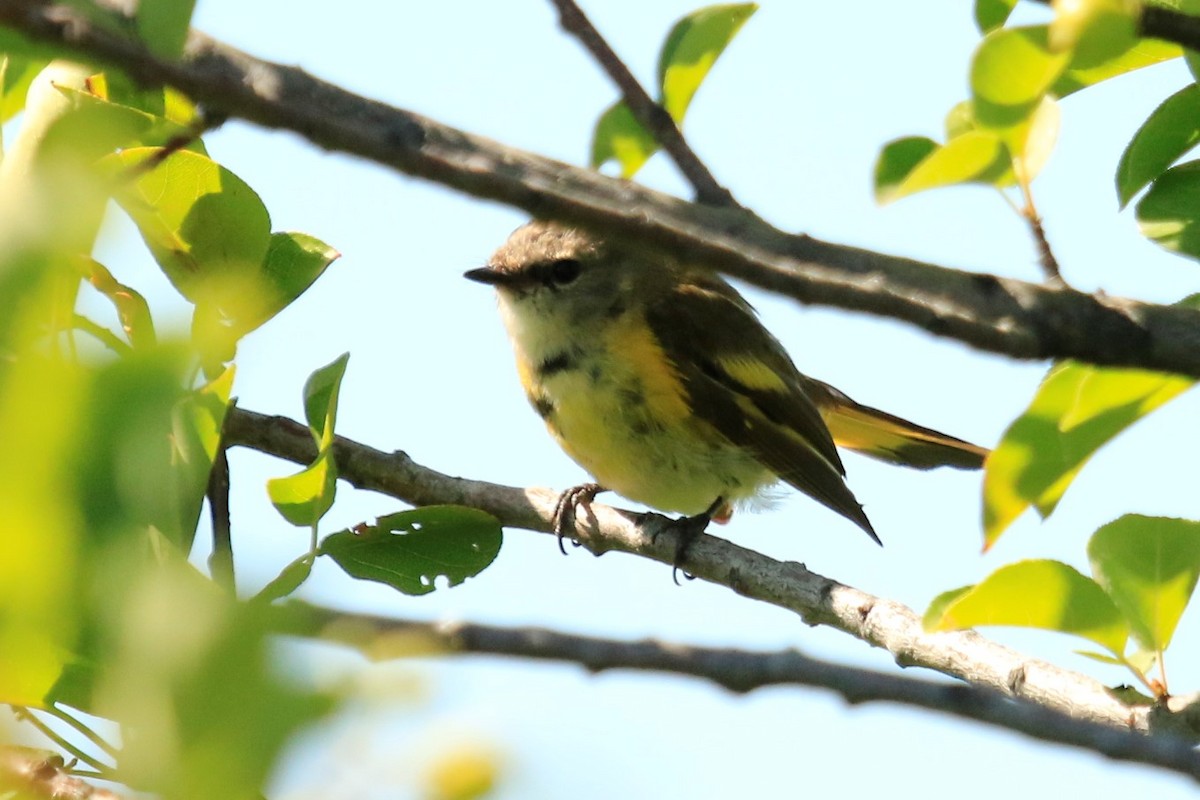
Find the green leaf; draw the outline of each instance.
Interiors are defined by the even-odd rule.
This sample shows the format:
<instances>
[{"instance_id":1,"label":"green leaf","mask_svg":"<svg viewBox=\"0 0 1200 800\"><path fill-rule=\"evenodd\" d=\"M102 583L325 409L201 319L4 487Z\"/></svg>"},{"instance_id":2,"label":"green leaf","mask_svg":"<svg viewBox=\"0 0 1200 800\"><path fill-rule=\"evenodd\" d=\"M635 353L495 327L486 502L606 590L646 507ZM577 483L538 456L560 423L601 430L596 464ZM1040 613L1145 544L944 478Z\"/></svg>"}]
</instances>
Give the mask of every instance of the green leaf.
<instances>
[{"instance_id":1,"label":"green leaf","mask_svg":"<svg viewBox=\"0 0 1200 800\"><path fill-rule=\"evenodd\" d=\"M658 66L658 79L661 90L661 104L677 123L681 123L693 97L713 65L746 21L759 7L753 3L714 5L694 12L682 18L673 26L661 49Z\"/></svg>"},{"instance_id":2,"label":"green leaf","mask_svg":"<svg viewBox=\"0 0 1200 800\"><path fill-rule=\"evenodd\" d=\"M1128 51L1137 41L1137 20L1141 6L1121 0L1074 0L1066 3L1055 3L1056 15L1049 27L1049 42L1054 51L1072 50L1072 64L1080 67L1102 64Z\"/></svg>"},{"instance_id":3,"label":"green leaf","mask_svg":"<svg viewBox=\"0 0 1200 800\"><path fill-rule=\"evenodd\" d=\"M175 152L151 170L145 172L143 164L157 155L162 148L132 148L109 157L113 169L127 176L115 198L136 224L149 249L176 289L192 303L208 302L229 310L227 316L236 320L245 293L261 293L261 268L270 244L270 216L257 194L236 175L203 155L188 151Z\"/></svg>"},{"instance_id":4,"label":"green leaf","mask_svg":"<svg viewBox=\"0 0 1200 800\"><path fill-rule=\"evenodd\" d=\"M604 112L598 121L593 136L590 166L595 169L614 159L621 167L621 176L627 179L632 177L658 149L657 141L636 119L624 101L619 101Z\"/></svg>"},{"instance_id":5,"label":"green leaf","mask_svg":"<svg viewBox=\"0 0 1200 800\"><path fill-rule=\"evenodd\" d=\"M314 371L305 382L303 393L303 398L306 418L319 450L324 451L329 448L333 440L340 386L349 358L349 352L343 354L329 364Z\"/></svg>"},{"instance_id":6,"label":"green leaf","mask_svg":"<svg viewBox=\"0 0 1200 800\"><path fill-rule=\"evenodd\" d=\"M287 477L269 479L267 485L268 495L273 505L288 522L301 527L312 527L325 515L335 500L337 472L331 451L323 451L310 466L298 473Z\"/></svg>"},{"instance_id":7,"label":"green leaf","mask_svg":"<svg viewBox=\"0 0 1200 800\"><path fill-rule=\"evenodd\" d=\"M84 264L89 281L94 288L110 300L116 310L123 330L130 344L135 348L151 348L158 342L148 304L142 295L132 288L117 281L108 269L94 259L86 258Z\"/></svg>"},{"instance_id":8,"label":"green leaf","mask_svg":"<svg viewBox=\"0 0 1200 800\"><path fill-rule=\"evenodd\" d=\"M139 0L135 17L136 28L139 36L151 52L159 57L171 60L179 58L183 50L196 0Z\"/></svg>"},{"instance_id":9,"label":"green leaf","mask_svg":"<svg viewBox=\"0 0 1200 800\"><path fill-rule=\"evenodd\" d=\"M266 286L260 296L262 303L260 309L247 308L239 322L241 328L248 333L279 313L308 289L334 260L340 257L340 253L322 241L308 234L295 232L277 232L271 234L270 243L263 266Z\"/></svg>"},{"instance_id":10,"label":"green leaf","mask_svg":"<svg viewBox=\"0 0 1200 800\"><path fill-rule=\"evenodd\" d=\"M310 576L313 565L313 560L307 552L306 554L287 565L282 571L254 596L253 602L268 603L292 594Z\"/></svg>"},{"instance_id":11,"label":"green leaf","mask_svg":"<svg viewBox=\"0 0 1200 800\"><path fill-rule=\"evenodd\" d=\"M1133 423L1190 387L1194 381L1177 376L1134 370L1096 368L1069 362L1052 367L1026 411L1012 423L986 462L983 490L985 548L990 546L1023 511L1033 504L1044 518L1051 514L1072 481L1093 453Z\"/></svg>"},{"instance_id":12,"label":"green leaf","mask_svg":"<svg viewBox=\"0 0 1200 800\"><path fill-rule=\"evenodd\" d=\"M330 557L352 577L384 583L406 594L421 595L434 591L438 576L447 576L452 587L484 570L497 557L502 541L502 528L494 517L476 509L457 506L430 506L380 517L374 525L332 534L321 542L319 553Z\"/></svg>"},{"instance_id":13,"label":"green leaf","mask_svg":"<svg viewBox=\"0 0 1200 800\"><path fill-rule=\"evenodd\" d=\"M1117 188L1121 206L1125 206L1134 195L1165 171L1173 163L1200 143L1200 86L1192 83L1173 95L1161 104L1146 120L1135 134L1122 155L1117 171Z\"/></svg>"},{"instance_id":14,"label":"green leaf","mask_svg":"<svg viewBox=\"0 0 1200 800\"><path fill-rule=\"evenodd\" d=\"M1098 529L1089 542L1088 553L1093 573L1125 617L1136 639L1149 651L1165 650L1195 589L1200 572L1200 523L1187 520L1129 514Z\"/></svg>"},{"instance_id":15,"label":"green leaf","mask_svg":"<svg viewBox=\"0 0 1200 800\"><path fill-rule=\"evenodd\" d=\"M1164 248L1192 258L1200 258L1200 197L1200 160L1193 160L1168 169L1157 178L1136 206L1136 215L1141 233Z\"/></svg>"},{"instance_id":16,"label":"green leaf","mask_svg":"<svg viewBox=\"0 0 1200 800\"><path fill-rule=\"evenodd\" d=\"M138 733L122 739L119 779L160 797L176 800L245 799L263 797L263 788L288 740L333 708L330 699L305 689L300 679L273 669L274 643L269 624L273 610L262 604L238 603L181 563L166 569L146 570L126 591L122 606L113 609L109 635L116 640L113 661L98 689L98 712Z\"/></svg>"},{"instance_id":17,"label":"green leaf","mask_svg":"<svg viewBox=\"0 0 1200 800\"><path fill-rule=\"evenodd\" d=\"M47 62L42 60L26 60L10 54L4 57L3 79L0 88L0 123L6 122L24 109L26 94L33 80L41 70L45 68Z\"/></svg>"},{"instance_id":18,"label":"green leaf","mask_svg":"<svg viewBox=\"0 0 1200 800\"><path fill-rule=\"evenodd\" d=\"M710 6L681 18L669 33L660 52L658 67L658 81L660 88L660 103L677 124L681 124L692 99L713 65L744 23L758 9L755 3ZM597 168L613 159L620 165L622 178L631 178L659 148L656 140L637 120L623 100L607 108L598 120L593 133L590 162L591 168Z\"/></svg>"},{"instance_id":19,"label":"green leaf","mask_svg":"<svg viewBox=\"0 0 1200 800\"><path fill-rule=\"evenodd\" d=\"M955 602L973 589L972 584L959 588L945 591L936 596L931 602L922 619L922 624L925 631L930 632L936 630L939 624L944 617L948 608Z\"/></svg>"},{"instance_id":20,"label":"green leaf","mask_svg":"<svg viewBox=\"0 0 1200 800\"><path fill-rule=\"evenodd\" d=\"M976 0L974 6L974 16L977 26L981 33L986 34L1003 25L1008 19L1016 5L1017 0Z\"/></svg>"},{"instance_id":21,"label":"green leaf","mask_svg":"<svg viewBox=\"0 0 1200 800\"><path fill-rule=\"evenodd\" d=\"M1185 49L1183 55L1187 66L1194 80L1200 80L1200 53L1194 50L1189 49Z\"/></svg>"},{"instance_id":22,"label":"green leaf","mask_svg":"<svg viewBox=\"0 0 1200 800\"><path fill-rule=\"evenodd\" d=\"M1138 39L1129 49L1100 63L1084 65L1070 64L1054 83L1051 92L1060 99L1082 89L1120 75L1178 57L1182 52L1178 45L1158 40Z\"/></svg>"},{"instance_id":23,"label":"green leaf","mask_svg":"<svg viewBox=\"0 0 1200 800\"><path fill-rule=\"evenodd\" d=\"M975 116L981 126L1000 132L1023 127L1038 108L1044 96L1068 64L1069 54L1052 52L1048 46L1046 26L997 29L987 35L976 51L971 65L970 78Z\"/></svg>"},{"instance_id":24,"label":"green leaf","mask_svg":"<svg viewBox=\"0 0 1200 800\"><path fill-rule=\"evenodd\" d=\"M179 401L173 411L172 420L173 474L175 478L172 488L173 514L163 520L161 531L186 554L190 552L216 454L219 448L223 423L229 405L236 368L231 366L213 381Z\"/></svg>"},{"instance_id":25,"label":"green leaf","mask_svg":"<svg viewBox=\"0 0 1200 800\"><path fill-rule=\"evenodd\" d=\"M975 130L967 132L932 150L905 174L898 174L925 146L917 141L918 137L894 141L885 147L876 168L876 197L879 202L890 202L918 192L940 187L972 182L991 184L1011 176L1009 156L999 138L991 132Z\"/></svg>"},{"instance_id":26,"label":"green leaf","mask_svg":"<svg viewBox=\"0 0 1200 800\"><path fill-rule=\"evenodd\" d=\"M884 204L896 198L896 194L905 179L923 160L938 149L939 145L931 138L919 136L910 136L893 140L884 145L876 162L874 173L874 190L877 203Z\"/></svg>"},{"instance_id":27,"label":"green leaf","mask_svg":"<svg viewBox=\"0 0 1200 800\"><path fill-rule=\"evenodd\" d=\"M1068 565L1052 560L1027 560L1001 567L948 605L934 627L938 630L949 630L988 625L1028 627L1067 633L1091 640L1118 656L1122 654L1128 638L1128 628L1117 608L1098 584Z\"/></svg>"},{"instance_id":28,"label":"green leaf","mask_svg":"<svg viewBox=\"0 0 1200 800\"><path fill-rule=\"evenodd\" d=\"M1030 182L1038 175L1049 159L1056 143L1060 125L1061 115L1058 104L1050 97L1046 96L1042 100L1030 118L1028 127L1016 148L1010 147L1011 156L1022 172L1023 180Z\"/></svg>"}]
</instances>

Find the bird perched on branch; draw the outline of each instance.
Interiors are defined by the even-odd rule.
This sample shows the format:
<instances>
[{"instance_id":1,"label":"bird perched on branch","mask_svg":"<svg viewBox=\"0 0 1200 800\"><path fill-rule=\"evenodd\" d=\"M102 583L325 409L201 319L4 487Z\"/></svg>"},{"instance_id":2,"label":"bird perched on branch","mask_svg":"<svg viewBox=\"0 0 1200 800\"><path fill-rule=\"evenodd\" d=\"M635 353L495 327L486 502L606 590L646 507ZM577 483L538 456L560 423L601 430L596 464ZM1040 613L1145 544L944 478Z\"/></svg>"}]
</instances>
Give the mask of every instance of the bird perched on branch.
<instances>
[{"instance_id":1,"label":"bird perched on branch","mask_svg":"<svg viewBox=\"0 0 1200 800\"><path fill-rule=\"evenodd\" d=\"M881 541L847 484L837 445L889 462L922 469L945 466L976 470L982 466L988 450L858 403L833 387L800 373L778 340L762 325L752 307L729 283L713 273L557 223L536 220L516 230L483 267L469 271L464 277L496 287L501 315L514 347L519 375L528 399L565 452L596 480L563 493L554 524L560 540L575 507L607 489L661 511L684 513L675 566L682 562L688 543L713 520L727 521L735 506L782 480L854 522L877 542Z\"/></svg>"}]
</instances>

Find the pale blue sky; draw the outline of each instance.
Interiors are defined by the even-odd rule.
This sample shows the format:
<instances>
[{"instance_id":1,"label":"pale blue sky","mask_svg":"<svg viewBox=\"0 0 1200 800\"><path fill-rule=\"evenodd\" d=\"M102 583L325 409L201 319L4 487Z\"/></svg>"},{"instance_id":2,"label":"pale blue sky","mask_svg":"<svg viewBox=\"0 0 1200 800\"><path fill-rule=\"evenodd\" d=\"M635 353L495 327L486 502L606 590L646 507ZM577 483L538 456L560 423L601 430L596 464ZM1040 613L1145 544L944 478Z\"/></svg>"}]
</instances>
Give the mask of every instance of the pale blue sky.
<instances>
[{"instance_id":1,"label":"pale blue sky","mask_svg":"<svg viewBox=\"0 0 1200 800\"><path fill-rule=\"evenodd\" d=\"M463 741L483 742L504 755L501 798L742 797L782 795L1040 797L1054 784L1091 796L1190 797L1194 787L1185 780L917 711L876 705L850 709L826 693L789 687L735 697L690 679L621 673L591 676L574 667L497 660L417 661L371 668L333 649L289 647L302 673L332 679L359 674L365 699L339 722L304 740L269 794L273 798L397 797L425 761ZM299 417L301 384L311 370L350 350L338 432L449 473L515 485L571 486L586 476L556 448L524 401L489 291L459 276L482 262L524 215L309 146L298 138L233 122L209 137L211 154L262 193L277 229L306 230L344 253L310 293L242 344L235 392L244 408ZM977 40L967 2L805 3L764 1L697 96L685 129L695 148L739 199L779 226L836 241L941 263L1037 280L1034 249L1021 223L990 190L969 188L919 196L880 210L872 202L869 177L880 145L902 134L940 135L942 116L966 94L966 65ZM578 164L587 156L592 123L616 94L579 46L559 32L549 2L441 3L198 0L196 26L261 57L297 65L345 87L492 138ZM932 596L1022 557L1060 557L1086 570L1084 543L1093 529L1127 511L1195 517L1196 398L1186 395L1099 454L1047 524L1023 518L987 557L979 556L979 474L907 471L848 456L849 479L887 546L880 550L850 524L803 497L790 496L773 512L740 515L718 535L922 610ZM696 581L677 589L667 568L622 555L562 557L550 537L513 530L495 566L462 587L415 599L351 580L322 564L302 596L337 607L411 617L552 626L579 633L758 648L798 647L811 654L889 670L888 656L836 632L805 627L796 616ZM866 402L990 446L1027 401L1046 367L977 353L897 323L750 294L802 370ZM1129 213L1118 215L1111 177L1122 146L1147 112L1188 78L1178 63L1126 78L1064 102L1061 146L1035 188L1066 278L1077 286L1171 302L1200 288L1200 268L1143 242ZM284 523L267 503L262 481L293 468L254 453L233 458L235 549L242 588L254 590L306 546L307 534ZM609 0L584 6L642 79L652 78L659 43L675 19L696 7L691 0ZM156 301L184 310L126 228L114 222L105 234L106 263ZM1025 651L1118 684L1126 676L1070 654L1077 642L1048 634L988 631ZM1200 652L1195 612L1184 618L1172 658L1174 689L1195 688ZM326 533L397 508L396 501L343 488ZM658 189L683 191L668 164L657 159L639 177Z\"/></svg>"}]
</instances>

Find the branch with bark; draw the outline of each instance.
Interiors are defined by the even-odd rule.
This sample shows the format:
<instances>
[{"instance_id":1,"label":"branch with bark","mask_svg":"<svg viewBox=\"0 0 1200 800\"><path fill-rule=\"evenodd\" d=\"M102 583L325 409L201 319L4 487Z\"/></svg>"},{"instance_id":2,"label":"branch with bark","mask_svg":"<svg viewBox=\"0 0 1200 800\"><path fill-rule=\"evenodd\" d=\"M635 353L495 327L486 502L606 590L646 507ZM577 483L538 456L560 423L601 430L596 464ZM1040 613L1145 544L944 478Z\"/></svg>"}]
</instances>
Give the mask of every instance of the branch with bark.
<instances>
[{"instance_id":1,"label":"branch with bark","mask_svg":"<svg viewBox=\"0 0 1200 800\"><path fill-rule=\"evenodd\" d=\"M653 640L623 641L575 635L541 628L492 626L460 622L439 623L336 612L292 600L280 609L278 630L284 633L336 641L361 649L375 659L431 653L442 655L496 655L576 664L592 672L625 669L684 675L705 679L738 694L773 685L805 686L832 690L850 704L886 702L917 707L1014 731L1035 739L1087 749L1114 759L1158 766L1200 780L1200 755L1189 740L1175 735L1146 736L1118 727L1075 717L1056 709L1020 700L993 689L896 675L815 659L794 649L772 652L709 648Z\"/></svg>"},{"instance_id":2,"label":"branch with bark","mask_svg":"<svg viewBox=\"0 0 1200 800\"><path fill-rule=\"evenodd\" d=\"M1145 368L1200 377L1200 312L943 267L783 232L743 209L706 207L513 148L353 94L294 68L266 62L193 32L184 58L177 63L158 59L137 42L97 26L72 7L33 0L7 0L0 4L0 22L40 42L54 43L81 58L115 66L143 84L175 86L214 113L300 134L318 146L360 156L413 176L425 178L480 198L497 200L539 215L598 229L808 303L833 306L903 320L933 334L958 340L980 349L1024 359L1076 359L1100 365Z\"/></svg>"},{"instance_id":3,"label":"branch with bark","mask_svg":"<svg viewBox=\"0 0 1200 800\"><path fill-rule=\"evenodd\" d=\"M796 612L806 624L830 626L889 652L900 666L920 666L1077 718L1124 730L1182 735L1189 741L1200 739L1200 704L1181 697L1159 706L1129 706L1112 696L1108 688L1091 678L1027 656L990 641L973 631L926 633L917 614L899 602L882 599L810 571L803 564L779 561L704 533L687 550L686 570L692 575L748 597ZM333 449L340 477L358 488L380 492L414 505L459 504L486 510L506 526L553 534L557 492L539 488L521 489L445 475L416 463L403 452L386 453L338 436ZM578 515L572 535L588 550L597 555L612 551L639 555L669 565L675 561L677 530L655 514L640 514L593 503ZM294 421L233 408L226 418L224 435L227 445L246 447L303 465L317 455L308 428Z\"/></svg>"}]
</instances>

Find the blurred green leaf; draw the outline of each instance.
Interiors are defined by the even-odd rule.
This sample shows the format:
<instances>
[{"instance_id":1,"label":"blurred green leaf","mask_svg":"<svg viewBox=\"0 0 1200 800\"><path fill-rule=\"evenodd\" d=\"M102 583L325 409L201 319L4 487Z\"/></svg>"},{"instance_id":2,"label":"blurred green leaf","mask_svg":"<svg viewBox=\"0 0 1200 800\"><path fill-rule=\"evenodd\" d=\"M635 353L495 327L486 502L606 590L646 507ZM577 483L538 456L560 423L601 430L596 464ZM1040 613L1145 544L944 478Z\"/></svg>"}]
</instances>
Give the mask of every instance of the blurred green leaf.
<instances>
[{"instance_id":1,"label":"blurred green leaf","mask_svg":"<svg viewBox=\"0 0 1200 800\"><path fill-rule=\"evenodd\" d=\"M1074 0L1055 3L1055 16L1049 27L1048 40L1053 51L1072 51L1072 65L1083 67L1105 63L1129 50L1138 41L1137 22L1140 6L1121 0Z\"/></svg>"},{"instance_id":2,"label":"blurred green leaf","mask_svg":"<svg viewBox=\"0 0 1200 800\"><path fill-rule=\"evenodd\" d=\"M939 145L931 138L919 136L909 136L893 140L884 145L876 162L874 173L875 200L882 205L896 198L896 194L903 182L922 161L938 149Z\"/></svg>"},{"instance_id":3,"label":"blurred green leaf","mask_svg":"<svg viewBox=\"0 0 1200 800\"><path fill-rule=\"evenodd\" d=\"M115 198L134 221L151 252L177 290L191 302L210 301L222 308L230 319L238 319L247 294L256 299L262 291L261 269L270 244L270 217L256 193L231 172L206 157L188 150L175 152L148 172L143 165L158 156L162 148L130 148L108 158L114 171L126 177Z\"/></svg>"},{"instance_id":4,"label":"blurred green leaf","mask_svg":"<svg viewBox=\"0 0 1200 800\"><path fill-rule=\"evenodd\" d=\"M3 59L3 75L0 87L0 123L5 123L24 109L27 92L34 78L48 63L43 60L30 60L7 54Z\"/></svg>"},{"instance_id":5,"label":"blurred green leaf","mask_svg":"<svg viewBox=\"0 0 1200 800\"><path fill-rule=\"evenodd\" d=\"M106 267L93 259L84 260L84 265L90 284L110 301L116 310L123 329L130 344L136 348L146 348L156 346L157 338L153 322L148 305L144 297L134 289L119 282Z\"/></svg>"},{"instance_id":6,"label":"blurred green leaf","mask_svg":"<svg viewBox=\"0 0 1200 800\"><path fill-rule=\"evenodd\" d=\"M1200 575L1200 523L1187 520L1129 514L1098 529L1089 542L1088 553L1094 575L1126 618L1136 639L1149 651L1166 650L1181 616L1191 598Z\"/></svg>"},{"instance_id":7,"label":"blurred green leaf","mask_svg":"<svg viewBox=\"0 0 1200 800\"><path fill-rule=\"evenodd\" d=\"M224 419L229 407L236 368L231 366L212 382L180 399L173 411L172 419L173 473L175 478L172 489L174 514L163 522L161 530L185 555L190 552L216 454L219 447Z\"/></svg>"},{"instance_id":8,"label":"blurred green leaf","mask_svg":"<svg viewBox=\"0 0 1200 800\"><path fill-rule=\"evenodd\" d=\"M975 586L947 605L934 629L949 630L990 625L1028 627L1063 632L1087 638L1119 656L1123 653L1129 631L1119 611L1100 586L1068 565L1051 560L1027 560L1001 567Z\"/></svg>"},{"instance_id":9,"label":"blurred green leaf","mask_svg":"<svg viewBox=\"0 0 1200 800\"><path fill-rule=\"evenodd\" d=\"M1051 97L1045 96L1030 118L1028 127L1017 148L1010 147L1011 156L1016 164L1020 165L1024 182L1030 182L1038 175L1049 159L1057 140L1060 125L1061 113L1058 105Z\"/></svg>"},{"instance_id":10,"label":"blurred green leaf","mask_svg":"<svg viewBox=\"0 0 1200 800\"><path fill-rule=\"evenodd\" d=\"M960 598L972 591L974 585L968 585L959 588L945 591L937 595L931 602L922 619L922 624L925 631L930 632L936 630L944 617L948 608Z\"/></svg>"},{"instance_id":11,"label":"blurred green leaf","mask_svg":"<svg viewBox=\"0 0 1200 800\"><path fill-rule=\"evenodd\" d=\"M1097 64L1079 65L1071 63L1056 80L1051 90L1060 99L1082 89L1129 72L1179 57L1182 52L1178 45L1158 40L1138 39L1133 46L1123 52Z\"/></svg>"},{"instance_id":12,"label":"blurred green leaf","mask_svg":"<svg viewBox=\"0 0 1200 800\"><path fill-rule=\"evenodd\" d=\"M182 54L196 0L139 0L135 16L135 23L138 34L150 52L162 58L173 60L178 58Z\"/></svg>"},{"instance_id":13,"label":"blurred green leaf","mask_svg":"<svg viewBox=\"0 0 1200 800\"><path fill-rule=\"evenodd\" d=\"M1052 52L1048 46L1046 26L995 29L987 35L976 51L971 65L970 78L975 116L980 125L1001 133L1024 126L1039 106L1044 96L1068 64L1069 54Z\"/></svg>"},{"instance_id":14,"label":"blurred green leaf","mask_svg":"<svg viewBox=\"0 0 1200 800\"><path fill-rule=\"evenodd\" d=\"M282 571L254 596L253 601L260 603L269 603L292 594L310 576L313 565L313 560L311 554L307 553L286 566Z\"/></svg>"},{"instance_id":15,"label":"blurred green leaf","mask_svg":"<svg viewBox=\"0 0 1200 800\"><path fill-rule=\"evenodd\" d=\"M471 508L456 506L429 506L379 518L374 525L332 534L322 541L319 552L332 558L345 571L353 577L384 583L406 594L421 595L434 591L438 576L447 576L452 587L484 570L497 557L502 541L502 530L498 521L487 513Z\"/></svg>"},{"instance_id":16,"label":"blurred green leaf","mask_svg":"<svg viewBox=\"0 0 1200 800\"><path fill-rule=\"evenodd\" d=\"M303 399L306 418L319 450L323 451L329 448L333 441L340 387L341 382L345 372L349 357L349 352L343 354L329 364L314 371L306 381L303 392Z\"/></svg>"},{"instance_id":17,"label":"blurred green leaf","mask_svg":"<svg viewBox=\"0 0 1200 800\"><path fill-rule=\"evenodd\" d=\"M258 800L286 742L310 722L332 709L329 699L298 688L296 679L282 677L272 668L270 654L275 647L268 628L268 608L234 601L180 560L140 575L127 590L115 619L113 664L101 682L97 703L101 714L122 724L123 737L118 776L122 782L173 800Z\"/></svg>"},{"instance_id":18,"label":"blurred green leaf","mask_svg":"<svg viewBox=\"0 0 1200 800\"><path fill-rule=\"evenodd\" d=\"M1096 368L1070 362L1052 367L1026 411L1013 422L987 460L983 486L985 548L990 546L1027 507L1034 505L1043 517L1050 515L1072 481L1093 453L1134 422L1192 386L1191 379L1146 371Z\"/></svg>"},{"instance_id":19,"label":"blurred green leaf","mask_svg":"<svg viewBox=\"0 0 1200 800\"><path fill-rule=\"evenodd\" d=\"M313 527L325 515L335 500L337 473L331 450L322 451L313 463L299 473L286 477L269 479L267 485L268 495L273 505L286 520L296 526Z\"/></svg>"},{"instance_id":20,"label":"blurred green leaf","mask_svg":"<svg viewBox=\"0 0 1200 800\"><path fill-rule=\"evenodd\" d=\"M595 169L611 160L616 160L621 167L621 176L628 179L632 177L659 148L655 139L636 119L624 101L618 101L601 115L594 130L590 166Z\"/></svg>"},{"instance_id":21,"label":"blurred green leaf","mask_svg":"<svg viewBox=\"0 0 1200 800\"><path fill-rule=\"evenodd\" d=\"M1200 188L1200 160L1194 160L1169 168L1158 177L1136 206L1136 215L1141 233L1164 248L1192 258L1200 258Z\"/></svg>"},{"instance_id":22,"label":"blurred green leaf","mask_svg":"<svg viewBox=\"0 0 1200 800\"><path fill-rule=\"evenodd\" d=\"M991 132L975 130L967 132L932 150L905 174L899 174L925 146L917 137L895 141L884 147L876 168L876 197L879 202L890 202L921 191L969 182L992 183L1007 176L1011 177L1009 156L999 138Z\"/></svg>"},{"instance_id":23,"label":"blurred green leaf","mask_svg":"<svg viewBox=\"0 0 1200 800\"><path fill-rule=\"evenodd\" d=\"M693 97L713 65L747 20L759 7L754 3L712 5L688 14L677 22L669 33L661 50L658 65L658 79L661 90L661 104L677 123L681 123Z\"/></svg>"},{"instance_id":24,"label":"blurred green leaf","mask_svg":"<svg viewBox=\"0 0 1200 800\"><path fill-rule=\"evenodd\" d=\"M1117 171L1117 188L1121 206L1125 206L1134 195L1165 171L1173 163L1200 143L1200 86L1192 83L1173 95L1161 104L1146 120L1135 134L1122 155Z\"/></svg>"},{"instance_id":25,"label":"blurred green leaf","mask_svg":"<svg viewBox=\"0 0 1200 800\"><path fill-rule=\"evenodd\" d=\"M985 34L1005 24L1016 5L1017 0L975 0L974 7L974 16L978 29Z\"/></svg>"}]
</instances>

